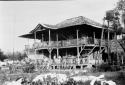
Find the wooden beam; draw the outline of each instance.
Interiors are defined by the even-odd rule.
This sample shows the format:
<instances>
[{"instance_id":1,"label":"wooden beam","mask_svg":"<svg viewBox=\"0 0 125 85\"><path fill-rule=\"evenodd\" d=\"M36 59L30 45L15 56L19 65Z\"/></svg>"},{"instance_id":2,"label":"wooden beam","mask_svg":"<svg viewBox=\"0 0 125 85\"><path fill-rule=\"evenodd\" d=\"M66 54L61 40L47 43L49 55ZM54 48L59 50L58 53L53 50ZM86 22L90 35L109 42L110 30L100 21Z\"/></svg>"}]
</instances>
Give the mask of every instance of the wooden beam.
<instances>
[{"instance_id":1,"label":"wooden beam","mask_svg":"<svg viewBox=\"0 0 125 85\"><path fill-rule=\"evenodd\" d=\"M81 49L79 53L81 54L82 50L83 51L85 47L85 44L83 48L81 45Z\"/></svg>"},{"instance_id":2,"label":"wooden beam","mask_svg":"<svg viewBox=\"0 0 125 85\"><path fill-rule=\"evenodd\" d=\"M96 46L97 45L95 45L88 54L89 55L92 53Z\"/></svg>"}]
</instances>

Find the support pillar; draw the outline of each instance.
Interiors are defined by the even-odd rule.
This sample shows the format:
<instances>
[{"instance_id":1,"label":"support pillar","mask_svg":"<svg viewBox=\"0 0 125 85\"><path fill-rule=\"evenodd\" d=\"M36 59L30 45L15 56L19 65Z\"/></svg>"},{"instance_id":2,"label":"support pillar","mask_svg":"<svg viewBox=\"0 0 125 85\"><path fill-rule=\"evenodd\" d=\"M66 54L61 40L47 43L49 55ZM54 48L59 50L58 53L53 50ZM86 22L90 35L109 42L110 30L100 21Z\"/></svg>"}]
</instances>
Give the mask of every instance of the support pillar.
<instances>
[{"instance_id":1,"label":"support pillar","mask_svg":"<svg viewBox=\"0 0 125 85\"><path fill-rule=\"evenodd\" d=\"M44 39L43 34L42 35L41 43L43 43ZM45 45L40 46L43 47ZM43 54L43 49L42 52Z\"/></svg>"},{"instance_id":2,"label":"support pillar","mask_svg":"<svg viewBox=\"0 0 125 85\"><path fill-rule=\"evenodd\" d=\"M34 42L36 42L36 32L34 32Z\"/></svg>"},{"instance_id":3,"label":"support pillar","mask_svg":"<svg viewBox=\"0 0 125 85\"><path fill-rule=\"evenodd\" d=\"M49 57L51 60L51 50L52 52L51 47L51 37L50 28L49 30Z\"/></svg>"},{"instance_id":4,"label":"support pillar","mask_svg":"<svg viewBox=\"0 0 125 85\"><path fill-rule=\"evenodd\" d=\"M80 54L79 56L79 36L78 36L79 34L79 30L76 30L77 34L77 52L78 64L80 63L79 58Z\"/></svg>"},{"instance_id":5,"label":"support pillar","mask_svg":"<svg viewBox=\"0 0 125 85\"><path fill-rule=\"evenodd\" d=\"M44 40L43 34L42 33L42 43Z\"/></svg>"},{"instance_id":6,"label":"support pillar","mask_svg":"<svg viewBox=\"0 0 125 85\"><path fill-rule=\"evenodd\" d=\"M110 36L109 27L109 20L108 23L108 44L107 48L108 58L108 63L112 62L111 61L110 54L110 52L109 47L110 49L109 44L110 46L109 41Z\"/></svg>"},{"instance_id":7,"label":"support pillar","mask_svg":"<svg viewBox=\"0 0 125 85\"><path fill-rule=\"evenodd\" d=\"M124 56L122 54L122 66L124 63Z\"/></svg>"},{"instance_id":8,"label":"support pillar","mask_svg":"<svg viewBox=\"0 0 125 85\"><path fill-rule=\"evenodd\" d=\"M59 56L59 52L58 43L58 33L56 34L57 42L57 58Z\"/></svg>"},{"instance_id":9,"label":"support pillar","mask_svg":"<svg viewBox=\"0 0 125 85\"><path fill-rule=\"evenodd\" d=\"M94 39L94 44L96 44L95 41L95 32L93 33Z\"/></svg>"},{"instance_id":10,"label":"support pillar","mask_svg":"<svg viewBox=\"0 0 125 85\"><path fill-rule=\"evenodd\" d=\"M34 44L36 44L36 32L34 32ZM36 72L39 69L37 67L39 67L37 66L37 60L35 60L35 63L36 63ZM36 47L34 48L34 53L36 58L38 56L36 55ZM36 46L36 45L35 46Z\"/></svg>"},{"instance_id":11,"label":"support pillar","mask_svg":"<svg viewBox=\"0 0 125 85\"><path fill-rule=\"evenodd\" d=\"M101 56L102 45L103 36L104 32L104 28L102 28L101 36L100 43L99 56L100 57L101 57L101 58L98 58L98 59L102 59L102 55ZM103 24L104 26L104 22L103 20ZM99 61L100 60L98 60L98 61Z\"/></svg>"}]
</instances>

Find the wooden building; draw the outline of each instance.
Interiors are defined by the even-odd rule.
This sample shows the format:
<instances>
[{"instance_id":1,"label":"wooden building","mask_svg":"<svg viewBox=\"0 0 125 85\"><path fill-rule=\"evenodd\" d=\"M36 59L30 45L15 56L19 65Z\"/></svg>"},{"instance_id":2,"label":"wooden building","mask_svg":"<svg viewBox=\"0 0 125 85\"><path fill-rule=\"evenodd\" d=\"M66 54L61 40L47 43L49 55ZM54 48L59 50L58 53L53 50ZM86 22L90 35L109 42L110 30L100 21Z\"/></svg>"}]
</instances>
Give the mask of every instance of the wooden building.
<instances>
[{"instance_id":1,"label":"wooden building","mask_svg":"<svg viewBox=\"0 0 125 85\"><path fill-rule=\"evenodd\" d=\"M100 24L94 21L89 19L82 16L78 16L80 17L76 17L68 19L67 19L55 25L43 24L38 24L35 29L34 29L27 34L19 36L21 37L30 39L34 39L33 47L31 48L29 48L26 44L26 51L28 56L31 56L35 58L41 59L41 56L43 60L46 57L53 61L52 62L49 66L52 68L50 69L58 69L59 66L59 69L68 68L72 69L77 68L82 68L86 65L91 64L93 65L98 63L98 64L103 62L102 57L102 52L104 52L107 46L107 41L108 35L106 30L108 29L104 27ZM113 36L110 36L110 38L111 40ZM71 67L66 67L66 66L70 66ZM39 58L38 57L39 55Z\"/></svg>"}]
</instances>

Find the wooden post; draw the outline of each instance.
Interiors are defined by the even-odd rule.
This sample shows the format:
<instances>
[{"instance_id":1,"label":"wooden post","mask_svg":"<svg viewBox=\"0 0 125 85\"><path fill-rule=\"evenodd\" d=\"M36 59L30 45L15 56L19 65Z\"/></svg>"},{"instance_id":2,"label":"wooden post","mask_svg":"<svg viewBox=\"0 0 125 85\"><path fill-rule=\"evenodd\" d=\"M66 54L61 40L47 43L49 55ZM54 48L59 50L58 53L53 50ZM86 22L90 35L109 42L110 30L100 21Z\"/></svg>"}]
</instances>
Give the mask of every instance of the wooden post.
<instances>
[{"instance_id":1,"label":"wooden post","mask_svg":"<svg viewBox=\"0 0 125 85\"><path fill-rule=\"evenodd\" d=\"M122 55L122 66L124 63L124 55ZM123 29L125 29L125 22L124 20ZM122 34L122 39L123 41L123 32ZM123 13L124 12L125 12L124 10L123 12L122 10L122 15ZM122 45L124 42L122 41ZM123 52L123 54L124 54L124 53Z\"/></svg>"},{"instance_id":2,"label":"wooden post","mask_svg":"<svg viewBox=\"0 0 125 85\"><path fill-rule=\"evenodd\" d=\"M107 47L108 59L109 64L111 61L110 55L109 52L110 54L109 49L109 40L110 36L109 27L109 20L108 23L108 46Z\"/></svg>"},{"instance_id":3,"label":"wooden post","mask_svg":"<svg viewBox=\"0 0 125 85\"><path fill-rule=\"evenodd\" d=\"M30 47L29 42L29 38L28 41L28 47L26 47L27 53L26 51L27 55L29 55Z\"/></svg>"},{"instance_id":4,"label":"wooden post","mask_svg":"<svg viewBox=\"0 0 125 85\"><path fill-rule=\"evenodd\" d=\"M78 64L80 63L79 60L79 55L80 57L79 52L79 35L78 37L79 33L79 30L75 30L77 31L77 52Z\"/></svg>"},{"instance_id":5,"label":"wooden post","mask_svg":"<svg viewBox=\"0 0 125 85\"><path fill-rule=\"evenodd\" d=\"M101 52L102 48L101 50L102 44L103 37L104 29L105 28L102 28L101 36L100 43L100 47L99 54L99 58L101 56L102 59ZM104 19L103 21L103 26L104 24ZM98 59L98 61L99 61L99 60Z\"/></svg>"},{"instance_id":6,"label":"wooden post","mask_svg":"<svg viewBox=\"0 0 125 85\"><path fill-rule=\"evenodd\" d=\"M100 54L101 52L102 42L103 38L104 28L102 28L101 36L100 43Z\"/></svg>"},{"instance_id":7,"label":"wooden post","mask_svg":"<svg viewBox=\"0 0 125 85\"><path fill-rule=\"evenodd\" d=\"M42 43L44 40L43 34L42 33Z\"/></svg>"},{"instance_id":8,"label":"wooden post","mask_svg":"<svg viewBox=\"0 0 125 85\"><path fill-rule=\"evenodd\" d=\"M124 58L122 54L122 66L124 63Z\"/></svg>"},{"instance_id":9,"label":"wooden post","mask_svg":"<svg viewBox=\"0 0 125 85\"><path fill-rule=\"evenodd\" d=\"M49 31L49 47L50 45L51 37L50 28Z\"/></svg>"},{"instance_id":10,"label":"wooden post","mask_svg":"<svg viewBox=\"0 0 125 85\"><path fill-rule=\"evenodd\" d=\"M50 45L52 45L50 43L51 39L51 35L50 30L49 28L49 57L51 60L51 49Z\"/></svg>"},{"instance_id":11,"label":"wooden post","mask_svg":"<svg viewBox=\"0 0 125 85\"><path fill-rule=\"evenodd\" d=\"M37 59L35 60L36 66L36 71L38 71L38 69L37 66L38 68L37 63ZM36 52L36 48L35 51L35 57L37 57Z\"/></svg>"},{"instance_id":12,"label":"wooden post","mask_svg":"<svg viewBox=\"0 0 125 85\"><path fill-rule=\"evenodd\" d=\"M36 43L36 32L34 32L34 43ZM34 49L35 52L33 53L35 53L35 57L37 57L36 52L36 46ZM35 60L36 66L36 70L38 70L37 67L37 59Z\"/></svg>"},{"instance_id":13,"label":"wooden post","mask_svg":"<svg viewBox=\"0 0 125 85\"><path fill-rule=\"evenodd\" d=\"M59 52L58 45L58 33L56 34L57 42L57 58L59 56Z\"/></svg>"},{"instance_id":14,"label":"wooden post","mask_svg":"<svg viewBox=\"0 0 125 85\"><path fill-rule=\"evenodd\" d=\"M44 40L43 34L42 33L42 38L41 43L43 43ZM41 47L45 46L42 44L42 46ZM42 49L42 53L43 55L43 51Z\"/></svg>"},{"instance_id":15,"label":"wooden post","mask_svg":"<svg viewBox=\"0 0 125 85\"><path fill-rule=\"evenodd\" d=\"M36 42L36 32L34 32L34 42Z\"/></svg>"},{"instance_id":16,"label":"wooden post","mask_svg":"<svg viewBox=\"0 0 125 85\"><path fill-rule=\"evenodd\" d=\"M95 32L93 32L94 40L94 44L96 44L95 41Z\"/></svg>"}]
</instances>

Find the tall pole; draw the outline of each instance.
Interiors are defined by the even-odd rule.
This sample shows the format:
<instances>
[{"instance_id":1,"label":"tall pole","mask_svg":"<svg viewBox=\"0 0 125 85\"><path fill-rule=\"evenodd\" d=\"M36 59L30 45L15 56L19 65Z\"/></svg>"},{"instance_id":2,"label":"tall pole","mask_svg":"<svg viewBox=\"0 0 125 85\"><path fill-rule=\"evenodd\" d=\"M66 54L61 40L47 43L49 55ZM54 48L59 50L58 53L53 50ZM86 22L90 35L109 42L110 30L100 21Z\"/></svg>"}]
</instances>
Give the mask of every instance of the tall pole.
<instances>
[{"instance_id":1,"label":"tall pole","mask_svg":"<svg viewBox=\"0 0 125 85\"><path fill-rule=\"evenodd\" d=\"M78 37L79 33L79 30L77 28L76 32L77 30L77 53L78 63L79 65L79 39L78 41L79 35Z\"/></svg>"}]
</instances>

